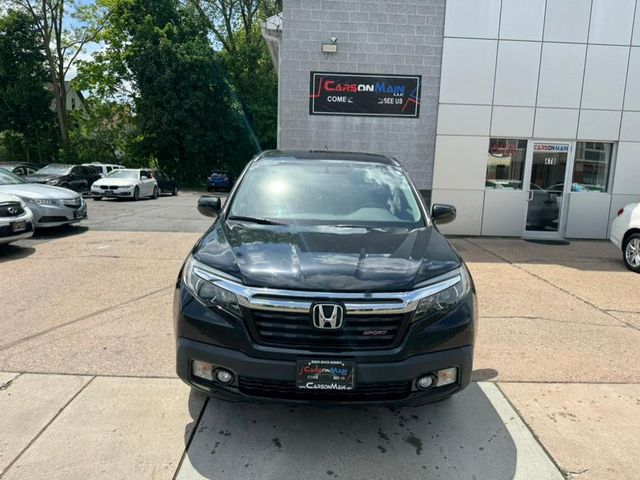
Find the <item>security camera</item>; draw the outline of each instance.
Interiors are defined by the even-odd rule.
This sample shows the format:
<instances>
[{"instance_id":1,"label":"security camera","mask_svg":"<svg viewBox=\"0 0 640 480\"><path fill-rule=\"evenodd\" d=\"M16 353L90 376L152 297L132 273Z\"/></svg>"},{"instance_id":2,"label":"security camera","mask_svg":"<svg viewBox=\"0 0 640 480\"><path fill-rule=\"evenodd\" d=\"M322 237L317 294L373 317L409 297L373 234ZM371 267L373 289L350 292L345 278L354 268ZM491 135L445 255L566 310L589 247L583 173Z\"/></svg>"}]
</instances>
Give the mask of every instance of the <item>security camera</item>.
<instances>
[{"instance_id":1,"label":"security camera","mask_svg":"<svg viewBox=\"0 0 640 480\"><path fill-rule=\"evenodd\" d=\"M337 39L338 41L337 37L330 37L330 39L334 44L337 43Z\"/></svg>"}]
</instances>

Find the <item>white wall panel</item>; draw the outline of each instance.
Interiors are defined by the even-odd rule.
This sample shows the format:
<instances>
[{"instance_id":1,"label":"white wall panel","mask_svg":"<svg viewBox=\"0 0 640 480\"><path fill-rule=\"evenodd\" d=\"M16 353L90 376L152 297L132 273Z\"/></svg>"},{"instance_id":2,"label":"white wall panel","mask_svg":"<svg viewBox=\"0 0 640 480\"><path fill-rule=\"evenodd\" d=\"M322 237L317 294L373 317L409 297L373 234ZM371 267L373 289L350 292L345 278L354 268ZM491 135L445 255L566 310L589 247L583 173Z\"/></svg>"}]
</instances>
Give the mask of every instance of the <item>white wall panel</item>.
<instances>
[{"instance_id":1,"label":"white wall panel","mask_svg":"<svg viewBox=\"0 0 640 480\"><path fill-rule=\"evenodd\" d=\"M445 36L450 37L485 38L497 39L498 34L498 30L500 14L500 0L476 0L472 1L464 0L448 0L446 6L445 29Z\"/></svg>"},{"instance_id":2,"label":"white wall panel","mask_svg":"<svg viewBox=\"0 0 640 480\"><path fill-rule=\"evenodd\" d=\"M569 195L569 204L566 230L565 235L569 238L607 238L608 222L611 200L611 194L583 192L571 192Z\"/></svg>"},{"instance_id":3,"label":"white wall panel","mask_svg":"<svg viewBox=\"0 0 640 480\"><path fill-rule=\"evenodd\" d=\"M527 107L494 107L493 111L491 133L492 136L505 137L528 138L532 137L533 131L533 125L535 109Z\"/></svg>"},{"instance_id":4,"label":"white wall panel","mask_svg":"<svg viewBox=\"0 0 640 480\"><path fill-rule=\"evenodd\" d=\"M632 45L639 46L640 46L640 5L637 5L636 10L634 29L633 30Z\"/></svg>"},{"instance_id":5,"label":"white wall panel","mask_svg":"<svg viewBox=\"0 0 640 480\"><path fill-rule=\"evenodd\" d=\"M589 35L589 43L623 45L630 45L636 0L593 0L591 16L591 23Z\"/></svg>"},{"instance_id":6,"label":"white wall panel","mask_svg":"<svg viewBox=\"0 0 640 480\"><path fill-rule=\"evenodd\" d=\"M629 141L640 142L640 112L627 112L622 113L622 125L620 135L620 141Z\"/></svg>"},{"instance_id":7,"label":"white wall panel","mask_svg":"<svg viewBox=\"0 0 640 480\"><path fill-rule=\"evenodd\" d=\"M571 140L576 138L578 119L578 110L551 109L539 108L536 111L534 131L534 137L542 139L566 139Z\"/></svg>"},{"instance_id":8,"label":"white wall panel","mask_svg":"<svg viewBox=\"0 0 640 480\"><path fill-rule=\"evenodd\" d=\"M615 168L615 173L613 189L613 194L633 195L640 194L640 143L620 142L618 147L618 151Z\"/></svg>"},{"instance_id":9,"label":"white wall panel","mask_svg":"<svg viewBox=\"0 0 640 480\"><path fill-rule=\"evenodd\" d=\"M582 110L580 114L578 132L578 139L586 140L618 141L620 130L621 111L587 110Z\"/></svg>"},{"instance_id":10,"label":"white wall panel","mask_svg":"<svg viewBox=\"0 0 640 480\"><path fill-rule=\"evenodd\" d=\"M629 47L589 45L587 55L582 102L582 108L593 109L622 109L629 53Z\"/></svg>"},{"instance_id":11,"label":"white wall panel","mask_svg":"<svg viewBox=\"0 0 640 480\"><path fill-rule=\"evenodd\" d=\"M440 104L439 108L437 130L437 134L464 135L489 135L491 116L491 106L456 105Z\"/></svg>"},{"instance_id":12,"label":"white wall panel","mask_svg":"<svg viewBox=\"0 0 640 480\"><path fill-rule=\"evenodd\" d=\"M484 190L446 190L434 189L432 193L432 203L439 203L450 204L456 207L457 212L457 216L454 222L437 227L445 234L464 235L481 235L481 228L482 212L484 196Z\"/></svg>"},{"instance_id":13,"label":"white wall panel","mask_svg":"<svg viewBox=\"0 0 640 480\"><path fill-rule=\"evenodd\" d=\"M485 196L482 227L482 235L491 236L522 236L524 225L525 214L527 205L527 193L523 191L491 190L485 190Z\"/></svg>"},{"instance_id":14,"label":"white wall panel","mask_svg":"<svg viewBox=\"0 0 640 480\"><path fill-rule=\"evenodd\" d=\"M521 106L535 106L540 58L541 43L529 42L500 41L498 51L497 70L495 84L494 104L498 105Z\"/></svg>"},{"instance_id":15,"label":"white wall panel","mask_svg":"<svg viewBox=\"0 0 640 480\"><path fill-rule=\"evenodd\" d=\"M630 54L628 74L625 99L624 105L624 109L629 110L640 110L640 47L633 47Z\"/></svg>"},{"instance_id":16,"label":"white wall panel","mask_svg":"<svg viewBox=\"0 0 640 480\"><path fill-rule=\"evenodd\" d=\"M545 0L502 0L502 7L500 29L500 38L516 40L542 40L545 8Z\"/></svg>"},{"instance_id":17,"label":"white wall panel","mask_svg":"<svg viewBox=\"0 0 640 480\"><path fill-rule=\"evenodd\" d=\"M586 43L588 34L591 3L589 0L547 0L547 5L544 36L544 41L573 42Z\"/></svg>"},{"instance_id":18,"label":"white wall panel","mask_svg":"<svg viewBox=\"0 0 640 480\"><path fill-rule=\"evenodd\" d=\"M479 190L484 188L489 141L489 137L442 136L438 135L436 142L435 160L433 178L433 189L458 189Z\"/></svg>"},{"instance_id":19,"label":"white wall panel","mask_svg":"<svg viewBox=\"0 0 640 480\"><path fill-rule=\"evenodd\" d=\"M444 39L440 96L440 103L491 104L493 93L497 40L481 40L451 39Z\"/></svg>"},{"instance_id":20,"label":"white wall panel","mask_svg":"<svg viewBox=\"0 0 640 480\"><path fill-rule=\"evenodd\" d=\"M579 108L586 51L586 45L545 43L543 48L538 97L538 106L549 107Z\"/></svg>"}]
</instances>

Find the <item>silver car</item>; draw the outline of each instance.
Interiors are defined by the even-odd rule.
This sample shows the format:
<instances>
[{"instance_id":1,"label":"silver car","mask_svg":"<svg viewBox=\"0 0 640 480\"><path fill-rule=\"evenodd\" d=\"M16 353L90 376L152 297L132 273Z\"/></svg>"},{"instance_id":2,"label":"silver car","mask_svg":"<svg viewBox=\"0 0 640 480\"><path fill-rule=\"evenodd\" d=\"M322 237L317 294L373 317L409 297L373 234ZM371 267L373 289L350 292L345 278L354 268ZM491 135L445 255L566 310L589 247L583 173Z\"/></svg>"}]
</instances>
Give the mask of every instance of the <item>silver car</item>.
<instances>
[{"instance_id":1,"label":"silver car","mask_svg":"<svg viewBox=\"0 0 640 480\"><path fill-rule=\"evenodd\" d=\"M31 183L5 170L0 169L0 192L14 195L22 199L33 214L33 224L37 228L55 227L79 222L87 216L87 210L86 205L81 195L71 190L59 187Z\"/></svg>"}]
</instances>

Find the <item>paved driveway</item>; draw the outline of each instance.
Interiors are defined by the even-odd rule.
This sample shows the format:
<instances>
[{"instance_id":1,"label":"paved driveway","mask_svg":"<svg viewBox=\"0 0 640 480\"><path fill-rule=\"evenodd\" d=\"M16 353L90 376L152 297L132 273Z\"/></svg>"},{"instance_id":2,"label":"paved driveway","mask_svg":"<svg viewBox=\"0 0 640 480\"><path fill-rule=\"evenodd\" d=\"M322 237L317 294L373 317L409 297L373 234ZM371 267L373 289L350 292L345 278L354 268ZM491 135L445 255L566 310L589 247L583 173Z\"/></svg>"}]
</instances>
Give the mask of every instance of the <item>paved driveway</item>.
<instances>
[{"instance_id":1,"label":"paved driveway","mask_svg":"<svg viewBox=\"0 0 640 480\"><path fill-rule=\"evenodd\" d=\"M0 462L1 478L186 478L236 479L329 478L561 478L640 478L640 370L637 357L640 346L640 276L624 271L616 248L605 242L574 242L568 246L541 246L517 240L462 238L452 240L470 266L479 292L480 316L474 375L476 383L448 402L414 409L312 408L228 404L194 394L175 377L171 313L173 285L182 260L211 221L195 213L196 194L141 202L89 202L90 220L84 226L58 231L0 250L0 280L4 299L0 325Z\"/></svg>"}]
</instances>

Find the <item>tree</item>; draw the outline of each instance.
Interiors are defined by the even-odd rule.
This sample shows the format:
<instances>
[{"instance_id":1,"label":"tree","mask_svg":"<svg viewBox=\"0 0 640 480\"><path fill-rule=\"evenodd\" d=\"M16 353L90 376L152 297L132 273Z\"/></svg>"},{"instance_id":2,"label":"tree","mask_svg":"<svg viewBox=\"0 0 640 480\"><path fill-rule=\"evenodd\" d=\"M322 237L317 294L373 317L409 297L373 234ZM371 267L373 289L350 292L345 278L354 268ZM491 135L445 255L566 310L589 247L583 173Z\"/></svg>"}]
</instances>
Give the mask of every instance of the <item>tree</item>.
<instances>
[{"instance_id":1,"label":"tree","mask_svg":"<svg viewBox=\"0 0 640 480\"><path fill-rule=\"evenodd\" d=\"M189 183L202 181L204 176L219 163L225 163L237 171L255 151L242 124L239 108L232 95L219 58L208 43L207 30L200 19L176 0L101 0L101 6L108 10L108 20L99 38L106 47L94 56L93 60L80 65L78 82L93 91L106 95L117 96L126 90L130 93L139 135L136 147L142 157L153 157L164 168L181 180Z\"/></svg>"},{"instance_id":2,"label":"tree","mask_svg":"<svg viewBox=\"0 0 640 480\"><path fill-rule=\"evenodd\" d=\"M38 44L44 52L48 69L48 78L52 87L59 128L63 146L67 151L69 147L69 131L68 114L66 108L67 90L65 82L69 71L87 44L95 40L103 26L105 19L100 10L93 4L76 4L74 0L40 0L7 0L31 17L36 28ZM69 28L71 24L75 26Z\"/></svg>"},{"instance_id":3,"label":"tree","mask_svg":"<svg viewBox=\"0 0 640 480\"><path fill-rule=\"evenodd\" d=\"M51 110L52 94L45 86L47 79L44 54L39 45L37 28L32 18L20 11L10 10L0 18L0 132L5 132L2 138L5 145L5 158L16 160L33 160L43 162L48 161L56 152L58 138L55 134L54 114Z\"/></svg>"},{"instance_id":4,"label":"tree","mask_svg":"<svg viewBox=\"0 0 640 480\"><path fill-rule=\"evenodd\" d=\"M190 4L203 20L221 48L225 68L238 101L245 117L260 147L264 149L276 148L277 116L277 76L270 59L267 47L261 35L261 21L280 12L282 8L282 0L188 0Z\"/></svg>"}]
</instances>

